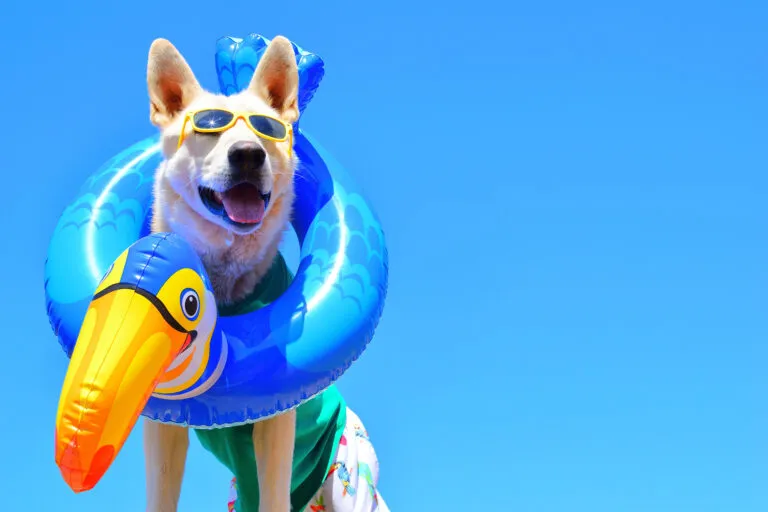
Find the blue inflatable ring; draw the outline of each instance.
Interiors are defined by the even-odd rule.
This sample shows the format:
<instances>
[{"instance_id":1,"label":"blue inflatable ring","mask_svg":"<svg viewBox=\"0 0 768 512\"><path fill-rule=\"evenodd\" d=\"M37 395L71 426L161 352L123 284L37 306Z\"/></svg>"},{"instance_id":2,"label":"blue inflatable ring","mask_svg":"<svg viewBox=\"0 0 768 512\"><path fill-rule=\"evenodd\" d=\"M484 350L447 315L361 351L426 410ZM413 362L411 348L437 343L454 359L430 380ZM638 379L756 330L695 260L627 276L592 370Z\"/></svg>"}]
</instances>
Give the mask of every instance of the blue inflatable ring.
<instances>
[{"instance_id":1,"label":"blue inflatable ring","mask_svg":"<svg viewBox=\"0 0 768 512\"><path fill-rule=\"evenodd\" d=\"M262 419L296 406L330 386L364 350L370 340L382 312L387 286L387 253L383 232L376 216L337 161L295 125L295 151L301 163L292 224L301 246L300 264L292 285L277 301L253 313L232 317L218 317L212 337L209 368L193 385L175 394L152 395L141 414L150 419L198 428L209 428L246 423ZM50 323L69 358L95 290L110 265L128 248L165 241L185 245L177 238L149 233L154 172L162 160L157 135L137 143L115 156L88 178L78 198L64 210L52 236L45 266L45 292ZM242 39L222 38L217 45L216 64L221 92L230 96L246 87L269 41L258 34ZM322 60L294 45L300 76L299 109L303 111L324 75Z\"/></svg>"}]
</instances>

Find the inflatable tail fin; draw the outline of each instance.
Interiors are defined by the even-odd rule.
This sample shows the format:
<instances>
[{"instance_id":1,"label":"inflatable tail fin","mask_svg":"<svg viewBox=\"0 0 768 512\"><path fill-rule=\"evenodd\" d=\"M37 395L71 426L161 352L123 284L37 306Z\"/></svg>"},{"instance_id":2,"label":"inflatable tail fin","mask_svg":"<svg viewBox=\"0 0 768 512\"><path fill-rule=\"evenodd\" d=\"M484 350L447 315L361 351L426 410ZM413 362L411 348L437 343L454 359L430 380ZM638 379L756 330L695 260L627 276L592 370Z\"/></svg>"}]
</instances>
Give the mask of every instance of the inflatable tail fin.
<instances>
[{"instance_id":1,"label":"inflatable tail fin","mask_svg":"<svg viewBox=\"0 0 768 512\"><path fill-rule=\"evenodd\" d=\"M216 68L221 93L228 96L239 92L247 87L261 57L269 44L270 40L258 34L252 34L243 39L229 36L220 38L217 42L217 47L215 56ZM316 55L306 51L292 42L293 49L296 56L299 76L299 91L298 106L301 114L314 95L324 74L324 62Z\"/></svg>"}]
</instances>

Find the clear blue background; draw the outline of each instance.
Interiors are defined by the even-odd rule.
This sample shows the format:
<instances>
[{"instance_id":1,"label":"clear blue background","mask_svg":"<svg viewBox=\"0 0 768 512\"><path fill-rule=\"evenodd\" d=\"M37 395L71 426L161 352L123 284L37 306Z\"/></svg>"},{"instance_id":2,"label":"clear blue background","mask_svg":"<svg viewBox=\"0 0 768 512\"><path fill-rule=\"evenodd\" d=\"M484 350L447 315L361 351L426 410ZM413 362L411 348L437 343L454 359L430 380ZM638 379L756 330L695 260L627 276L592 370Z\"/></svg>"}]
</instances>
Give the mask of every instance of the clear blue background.
<instances>
[{"instance_id":1,"label":"clear blue background","mask_svg":"<svg viewBox=\"0 0 768 512\"><path fill-rule=\"evenodd\" d=\"M767 2L569 2L562 0L520 3L400 1L376 2L224 2L202 1L93 3L10 1L0 15L0 140L3 187L0 315L3 330L0 384L5 391L0 419L0 511L143 511L144 483L140 431L134 433L107 475L93 491L75 496L64 484L53 461L53 421L66 361L50 330L44 311L42 272L47 243L58 216L86 176L125 146L150 134L145 76L147 51L154 37L167 37L184 53L203 85L215 89L214 42L220 35L284 34L326 60L327 74L302 124L357 177L382 216L391 252L391 289L380 330L369 350L339 384L368 427L382 460L381 489L394 512L513 510L519 512L763 512L768 510L767 327L766 323L768 74ZM180 510L225 511L229 474L193 441Z\"/></svg>"}]
</instances>

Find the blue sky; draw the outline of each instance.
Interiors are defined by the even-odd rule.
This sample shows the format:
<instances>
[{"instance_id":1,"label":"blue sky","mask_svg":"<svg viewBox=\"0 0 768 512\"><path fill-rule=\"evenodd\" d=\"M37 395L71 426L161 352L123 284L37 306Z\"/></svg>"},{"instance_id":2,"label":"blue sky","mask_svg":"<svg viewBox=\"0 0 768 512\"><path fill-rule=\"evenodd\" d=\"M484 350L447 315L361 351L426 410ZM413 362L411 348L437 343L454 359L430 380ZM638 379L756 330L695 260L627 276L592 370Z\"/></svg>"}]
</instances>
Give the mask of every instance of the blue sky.
<instances>
[{"instance_id":1,"label":"blue sky","mask_svg":"<svg viewBox=\"0 0 768 512\"><path fill-rule=\"evenodd\" d=\"M600 2L365 2L131 2L129 7L88 6L74 2L11 2L0 21L4 201L0 310L5 340L0 375L3 396L0 510L143 511L144 483L140 432L135 431L108 474L93 491L75 496L63 482L53 461L53 421L66 363L45 316L42 270L48 241L59 214L88 174L122 148L150 134L145 76L147 50L154 37L167 37L182 51L205 87L216 88L212 49L218 36L285 35L326 60L326 75L301 124L354 174L378 210L388 236L391 276L388 300L377 337L364 356L341 380L339 386L374 438L381 462L381 489L394 512L513 510L520 512L755 512L768 510L767 335L766 122L768 118L767 3L758 1ZM229 475L194 440L180 507L185 512L225 510Z\"/></svg>"}]
</instances>

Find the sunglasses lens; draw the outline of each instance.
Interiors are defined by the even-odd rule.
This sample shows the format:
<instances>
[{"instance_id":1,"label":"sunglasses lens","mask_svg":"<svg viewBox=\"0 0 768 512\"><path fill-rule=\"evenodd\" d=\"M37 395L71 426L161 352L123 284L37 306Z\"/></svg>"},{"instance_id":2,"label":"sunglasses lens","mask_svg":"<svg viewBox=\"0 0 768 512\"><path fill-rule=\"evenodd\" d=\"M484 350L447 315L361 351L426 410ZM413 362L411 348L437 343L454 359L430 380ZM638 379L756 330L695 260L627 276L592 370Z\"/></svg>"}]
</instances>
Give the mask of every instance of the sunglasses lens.
<instances>
[{"instance_id":1,"label":"sunglasses lens","mask_svg":"<svg viewBox=\"0 0 768 512\"><path fill-rule=\"evenodd\" d=\"M201 129L205 130L221 128L228 125L232 120L234 114L223 110L211 109L197 112L193 117L193 124L196 129Z\"/></svg>"},{"instance_id":2,"label":"sunglasses lens","mask_svg":"<svg viewBox=\"0 0 768 512\"><path fill-rule=\"evenodd\" d=\"M274 119L268 117L257 115L253 115L249 117L250 123L256 131L266 136L276 139L284 139L286 136L286 126Z\"/></svg>"}]
</instances>

